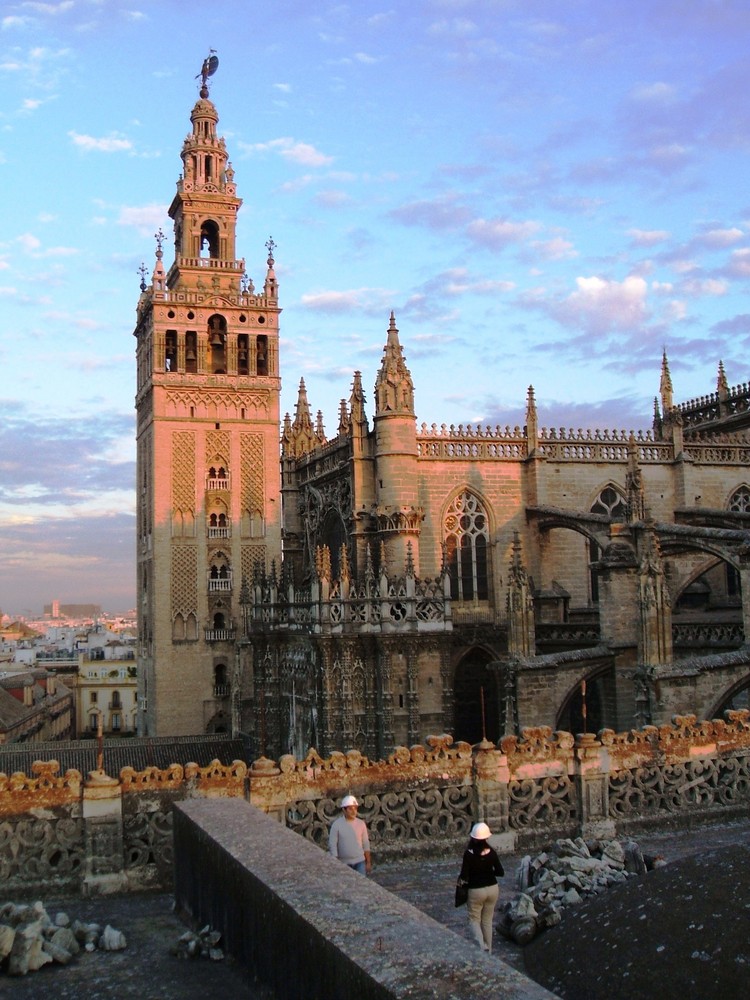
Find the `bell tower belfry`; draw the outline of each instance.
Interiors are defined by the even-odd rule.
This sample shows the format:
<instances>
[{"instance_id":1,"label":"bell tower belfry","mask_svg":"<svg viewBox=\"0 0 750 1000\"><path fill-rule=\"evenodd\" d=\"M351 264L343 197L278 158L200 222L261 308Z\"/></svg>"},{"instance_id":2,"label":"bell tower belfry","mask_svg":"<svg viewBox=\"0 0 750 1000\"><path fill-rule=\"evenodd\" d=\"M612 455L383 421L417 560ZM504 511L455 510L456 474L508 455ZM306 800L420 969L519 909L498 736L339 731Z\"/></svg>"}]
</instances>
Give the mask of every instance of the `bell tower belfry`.
<instances>
[{"instance_id":1,"label":"bell tower belfry","mask_svg":"<svg viewBox=\"0 0 750 1000\"><path fill-rule=\"evenodd\" d=\"M255 566L267 567L281 552L279 450L279 310L273 240L268 240L265 280L257 291L236 252L236 222L241 205L223 138L217 135L218 114L209 96L207 79L219 63L214 56L204 62L200 95L190 114L192 128L182 146L183 169L169 213L174 225L174 262L165 271L162 232L157 233L156 258L150 282L143 273L134 334L137 340L137 484L138 714L140 735L189 735L229 729L231 723L230 680L235 662L235 640L240 637L240 588L244 577L251 581Z\"/></svg>"}]
</instances>

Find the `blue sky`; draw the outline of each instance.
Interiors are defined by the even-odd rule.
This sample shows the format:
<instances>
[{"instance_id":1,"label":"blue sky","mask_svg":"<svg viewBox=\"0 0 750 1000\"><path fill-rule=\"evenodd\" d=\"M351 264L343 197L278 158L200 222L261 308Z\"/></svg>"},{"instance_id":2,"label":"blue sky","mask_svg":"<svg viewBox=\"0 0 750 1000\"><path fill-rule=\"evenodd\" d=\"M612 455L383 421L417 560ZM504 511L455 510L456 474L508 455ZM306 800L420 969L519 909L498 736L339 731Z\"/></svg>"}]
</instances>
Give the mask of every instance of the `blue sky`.
<instances>
[{"instance_id":1,"label":"blue sky","mask_svg":"<svg viewBox=\"0 0 750 1000\"><path fill-rule=\"evenodd\" d=\"M649 428L663 347L667 348L677 400L712 392L720 358L731 386L744 381L750 330L750 194L747 188L750 7L746 0L391 0L342 3L152 0L142 4L103 0L6 3L0 8L0 179L4 193L0 259L0 608L9 613L39 612L46 601L95 602L119 612L134 604L134 322L141 262L152 268L158 227L172 239L168 216L202 60L214 48L221 62L211 87L243 200L237 248L256 284L263 279L267 238L275 239L282 314L282 411L293 411L300 376L332 436L355 369L361 371L372 418L372 389L392 308L413 377L419 422L523 424L527 386L534 385L541 426Z\"/></svg>"}]
</instances>

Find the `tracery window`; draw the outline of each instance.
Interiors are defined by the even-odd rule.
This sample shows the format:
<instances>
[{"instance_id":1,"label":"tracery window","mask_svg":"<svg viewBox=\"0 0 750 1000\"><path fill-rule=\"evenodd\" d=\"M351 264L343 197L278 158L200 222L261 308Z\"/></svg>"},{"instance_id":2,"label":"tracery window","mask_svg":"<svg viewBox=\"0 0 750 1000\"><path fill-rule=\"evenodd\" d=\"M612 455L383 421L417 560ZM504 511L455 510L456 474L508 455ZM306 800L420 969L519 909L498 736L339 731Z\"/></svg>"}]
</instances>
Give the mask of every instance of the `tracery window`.
<instances>
[{"instance_id":1,"label":"tracery window","mask_svg":"<svg viewBox=\"0 0 750 1000\"><path fill-rule=\"evenodd\" d=\"M448 507L444 521L444 533L447 569L449 574L452 599L460 601L487 600L489 596L488 546L489 541L488 518L480 501L471 491L465 490L458 494Z\"/></svg>"},{"instance_id":2,"label":"tracery window","mask_svg":"<svg viewBox=\"0 0 750 1000\"><path fill-rule=\"evenodd\" d=\"M592 513L603 514L608 517L614 522L625 522L627 513L625 498L613 486L609 485L602 489L590 509ZM589 545L590 584L591 602L596 604L599 600L598 573L593 567L600 557L600 548L596 541L591 538Z\"/></svg>"},{"instance_id":3,"label":"tracery window","mask_svg":"<svg viewBox=\"0 0 750 1000\"><path fill-rule=\"evenodd\" d=\"M626 520L626 506L624 497L611 486L607 486L601 491L591 507L591 513L603 514L611 518L612 521L621 522Z\"/></svg>"},{"instance_id":4,"label":"tracery window","mask_svg":"<svg viewBox=\"0 0 750 1000\"><path fill-rule=\"evenodd\" d=\"M728 509L731 511L743 513L750 513L750 487L743 485L738 488L732 495L729 500Z\"/></svg>"}]
</instances>

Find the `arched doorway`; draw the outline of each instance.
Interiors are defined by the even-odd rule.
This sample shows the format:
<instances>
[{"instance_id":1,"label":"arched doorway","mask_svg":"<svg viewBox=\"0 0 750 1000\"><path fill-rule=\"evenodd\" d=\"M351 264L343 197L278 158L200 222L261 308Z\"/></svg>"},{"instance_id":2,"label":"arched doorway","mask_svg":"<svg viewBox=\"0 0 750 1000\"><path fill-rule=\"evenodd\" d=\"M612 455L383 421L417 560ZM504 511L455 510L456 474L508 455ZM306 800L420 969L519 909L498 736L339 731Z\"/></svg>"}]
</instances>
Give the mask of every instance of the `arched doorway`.
<instances>
[{"instance_id":1,"label":"arched doorway","mask_svg":"<svg viewBox=\"0 0 750 1000\"><path fill-rule=\"evenodd\" d=\"M496 672L488 666L492 657L482 650L472 650L463 657L456 667L454 678L454 739L474 744L480 742L485 734L490 741L496 742L500 738L498 688ZM482 702L484 706L484 720L482 712Z\"/></svg>"}]
</instances>

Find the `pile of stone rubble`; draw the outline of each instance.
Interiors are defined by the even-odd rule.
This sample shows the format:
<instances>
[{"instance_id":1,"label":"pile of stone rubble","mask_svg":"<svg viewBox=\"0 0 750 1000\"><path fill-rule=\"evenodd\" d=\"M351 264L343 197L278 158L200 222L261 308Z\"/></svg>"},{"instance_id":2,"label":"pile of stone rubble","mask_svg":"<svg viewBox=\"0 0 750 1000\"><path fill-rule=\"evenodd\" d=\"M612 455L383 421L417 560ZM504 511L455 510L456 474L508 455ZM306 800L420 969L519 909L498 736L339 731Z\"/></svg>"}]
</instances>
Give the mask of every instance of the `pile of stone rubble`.
<instances>
[{"instance_id":1,"label":"pile of stone rubble","mask_svg":"<svg viewBox=\"0 0 750 1000\"><path fill-rule=\"evenodd\" d=\"M173 955L179 958L206 958L216 961L224 960L224 952L218 945L221 938L221 932L214 930L208 924L198 932L188 931L184 933L170 950Z\"/></svg>"},{"instance_id":2,"label":"pile of stone rubble","mask_svg":"<svg viewBox=\"0 0 750 1000\"><path fill-rule=\"evenodd\" d=\"M581 902L585 897L604 892L613 887L664 863L662 859L644 856L637 844L631 839L623 842L616 840L588 842L577 838L556 841L549 849L533 857L528 855L521 860L517 872L518 894L502 908L497 928L499 933L521 945L528 944L542 929L559 924L564 908Z\"/></svg>"},{"instance_id":3,"label":"pile of stone rubble","mask_svg":"<svg viewBox=\"0 0 750 1000\"><path fill-rule=\"evenodd\" d=\"M124 949L127 945L125 937L120 931L108 925L103 928L98 923L85 923L71 919L65 912L59 912L52 919L41 902L30 904L17 904L10 902L0 905L0 975L23 976L53 962L66 965L82 950L89 952L97 950L116 951Z\"/></svg>"}]
</instances>

